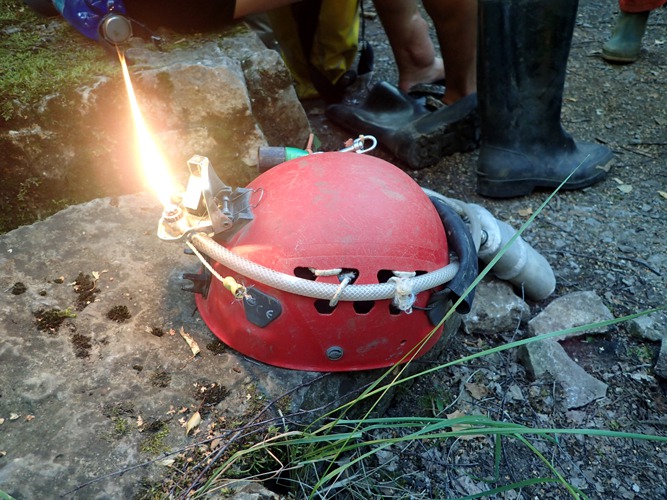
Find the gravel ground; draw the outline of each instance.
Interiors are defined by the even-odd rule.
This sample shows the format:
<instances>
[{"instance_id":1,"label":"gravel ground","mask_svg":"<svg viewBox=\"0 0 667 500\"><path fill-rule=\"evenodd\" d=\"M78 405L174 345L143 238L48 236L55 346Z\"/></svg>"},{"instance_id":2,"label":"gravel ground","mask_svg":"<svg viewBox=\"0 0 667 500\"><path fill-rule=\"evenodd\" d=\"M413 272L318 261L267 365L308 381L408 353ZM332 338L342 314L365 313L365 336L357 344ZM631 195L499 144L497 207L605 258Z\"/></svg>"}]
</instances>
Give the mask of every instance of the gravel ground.
<instances>
[{"instance_id":1,"label":"gravel ground","mask_svg":"<svg viewBox=\"0 0 667 500\"><path fill-rule=\"evenodd\" d=\"M615 0L581 0L567 72L562 122L575 138L607 144L616 154L608 179L589 189L558 194L523 236L551 262L558 279L555 297L582 290L594 290L616 317L666 305L667 256L664 242L667 208L667 98L663 90L667 77L667 12L664 8L651 14L640 60L632 65L612 66L600 58L601 45L609 37L618 9ZM564 347L589 373L610 385L607 398L574 411L566 411L559 388L547 381L532 381L513 353L504 353L439 372L428 379L423 379L398 399L392 415L418 414L426 416L459 412L487 415L497 420L539 427L606 429L667 435L667 382L652 372L661 344L632 337L623 324L605 335L564 342ZM378 455L372 478L384 496L423 498L449 498L473 494L516 481L552 474L534 452L518 441L504 438L496 449L490 437L473 439L423 442L393 447ZM533 437L530 442L551 462L568 483L592 498L667 498L667 446L634 440L572 436L551 440ZM549 195L545 192L510 200L492 201L475 195L475 152L450 156L431 168L410 173L418 183L446 195L485 206L499 218L518 228ZM367 28L376 53L376 66L372 81L397 79L390 50L378 21L370 19ZM459 337L452 349L450 360L521 337L523 329L511 332ZM347 135L323 118L321 107L310 104L309 111L314 127L330 149ZM543 484L501 494L498 498L563 498L569 495L561 485ZM553 297L541 304L530 304L534 317ZM375 154L398 164L397 160L382 150Z\"/></svg>"}]
</instances>

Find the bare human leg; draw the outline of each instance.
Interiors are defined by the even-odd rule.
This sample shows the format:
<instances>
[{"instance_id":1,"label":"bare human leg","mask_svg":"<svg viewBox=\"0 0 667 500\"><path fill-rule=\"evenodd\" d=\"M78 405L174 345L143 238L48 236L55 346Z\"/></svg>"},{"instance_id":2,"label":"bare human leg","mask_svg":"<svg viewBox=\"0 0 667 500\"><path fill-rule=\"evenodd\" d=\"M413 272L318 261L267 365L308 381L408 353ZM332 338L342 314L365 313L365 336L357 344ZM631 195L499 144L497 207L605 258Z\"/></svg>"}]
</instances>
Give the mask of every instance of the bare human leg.
<instances>
[{"instance_id":1,"label":"bare human leg","mask_svg":"<svg viewBox=\"0 0 667 500\"><path fill-rule=\"evenodd\" d=\"M375 6L388 38L395 58L399 74L399 89L406 91L416 83L429 83L445 77L443 62L437 55L428 31L428 26L417 8L416 0L374 0Z\"/></svg>"},{"instance_id":2,"label":"bare human leg","mask_svg":"<svg viewBox=\"0 0 667 500\"><path fill-rule=\"evenodd\" d=\"M443 100L446 104L451 104L476 91L476 55L477 33L477 0L423 0L424 6L435 26L439 41L447 75L446 91Z\"/></svg>"}]
</instances>

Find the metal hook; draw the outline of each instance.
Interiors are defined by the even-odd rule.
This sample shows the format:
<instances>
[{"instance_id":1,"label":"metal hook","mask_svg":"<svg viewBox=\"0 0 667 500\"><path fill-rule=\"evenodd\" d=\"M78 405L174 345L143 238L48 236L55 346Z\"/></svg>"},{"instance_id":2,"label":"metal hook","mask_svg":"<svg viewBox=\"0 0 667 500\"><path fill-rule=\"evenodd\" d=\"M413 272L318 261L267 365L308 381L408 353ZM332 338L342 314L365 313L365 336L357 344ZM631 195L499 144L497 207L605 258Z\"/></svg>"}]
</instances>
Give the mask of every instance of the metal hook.
<instances>
[{"instance_id":1,"label":"metal hook","mask_svg":"<svg viewBox=\"0 0 667 500\"><path fill-rule=\"evenodd\" d=\"M371 151L377 146L377 140L374 136L370 135L360 135L358 138L354 139L351 145L338 151L341 152L353 152L361 154ZM365 143L366 139L372 143L369 147L365 147Z\"/></svg>"}]
</instances>

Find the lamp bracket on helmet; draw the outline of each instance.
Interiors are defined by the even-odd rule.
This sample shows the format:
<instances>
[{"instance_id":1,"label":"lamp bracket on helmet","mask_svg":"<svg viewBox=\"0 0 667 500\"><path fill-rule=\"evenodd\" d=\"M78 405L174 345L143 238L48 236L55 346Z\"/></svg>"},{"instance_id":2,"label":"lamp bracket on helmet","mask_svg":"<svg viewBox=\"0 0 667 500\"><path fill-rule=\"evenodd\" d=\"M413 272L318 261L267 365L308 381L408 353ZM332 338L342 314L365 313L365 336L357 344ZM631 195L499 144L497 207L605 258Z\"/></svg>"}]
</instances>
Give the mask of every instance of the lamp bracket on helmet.
<instances>
[{"instance_id":1,"label":"lamp bracket on helmet","mask_svg":"<svg viewBox=\"0 0 667 500\"><path fill-rule=\"evenodd\" d=\"M166 241L180 241L188 238L192 233L213 233L217 238L226 239L230 237L253 219L250 197L255 190L237 187L233 189L220 180L206 157L199 155L194 155L187 163L190 170L190 175L187 187L180 200L171 206L165 208L158 226L158 237Z\"/></svg>"}]
</instances>

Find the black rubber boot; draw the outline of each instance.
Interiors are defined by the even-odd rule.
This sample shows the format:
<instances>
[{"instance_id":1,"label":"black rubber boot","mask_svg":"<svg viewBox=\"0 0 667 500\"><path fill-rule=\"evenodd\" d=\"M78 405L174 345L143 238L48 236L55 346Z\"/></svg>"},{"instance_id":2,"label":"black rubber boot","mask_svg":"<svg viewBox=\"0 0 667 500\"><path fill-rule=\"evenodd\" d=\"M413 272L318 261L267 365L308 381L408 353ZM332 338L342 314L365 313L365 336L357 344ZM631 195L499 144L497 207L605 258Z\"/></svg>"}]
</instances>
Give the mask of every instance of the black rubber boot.
<instances>
[{"instance_id":1,"label":"black rubber boot","mask_svg":"<svg viewBox=\"0 0 667 500\"><path fill-rule=\"evenodd\" d=\"M477 94L469 95L451 105L430 112L421 102L386 82L379 82L371 90L365 102L360 107L338 104L327 107L326 116L334 122L356 134L374 135L381 146L385 148L413 169L420 169L433 165L445 156L474 149L479 144L479 116L477 112Z\"/></svg>"},{"instance_id":2,"label":"black rubber boot","mask_svg":"<svg viewBox=\"0 0 667 500\"><path fill-rule=\"evenodd\" d=\"M611 161L612 153L606 146L587 143L576 143L563 128L560 122L565 73L579 0L479 0L478 95L481 122L481 140L477 176L477 192L486 197L503 198L527 195L537 188L554 188L575 171L562 188L568 190L585 188L603 179L607 172L600 167Z\"/></svg>"}]
</instances>

